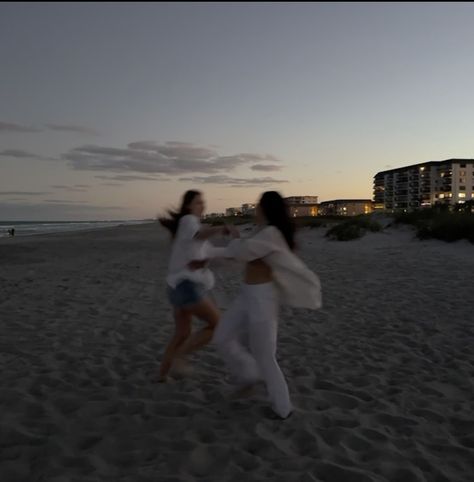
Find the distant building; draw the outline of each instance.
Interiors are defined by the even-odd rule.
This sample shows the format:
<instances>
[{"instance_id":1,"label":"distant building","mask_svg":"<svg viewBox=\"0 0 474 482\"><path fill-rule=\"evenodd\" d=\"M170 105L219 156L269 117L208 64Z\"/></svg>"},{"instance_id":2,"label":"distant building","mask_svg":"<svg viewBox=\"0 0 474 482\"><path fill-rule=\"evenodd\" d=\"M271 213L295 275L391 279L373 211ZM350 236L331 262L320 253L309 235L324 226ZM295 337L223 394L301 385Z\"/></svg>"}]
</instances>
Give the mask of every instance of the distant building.
<instances>
[{"instance_id":1,"label":"distant building","mask_svg":"<svg viewBox=\"0 0 474 482\"><path fill-rule=\"evenodd\" d=\"M241 205L241 214L245 216L254 216L256 212L256 205L254 204L248 203Z\"/></svg>"},{"instance_id":2,"label":"distant building","mask_svg":"<svg viewBox=\"0 0 474 482\"><path fill-rule=\"evenodd\" d=\"M317 205L318 203L318 196L293 196L285 198L285 200L288 204L289 205L293 205L308 204Z\"/></svg>"},{"instance_id":3,"label":"distant building","mask_svg":"<svg viewBox=\"0 0 474 482\"><path fill-rule=\"evenodd\" d=\"M239 216L242 214L241 209L242 208L227 208L225 212L225 215L228 216Z\"/></svg>"},{"instance_id":4,"label":"distant building","mask_svg":"<svg viewBox=\"0 0 474 482\"><path fill-rule=\"evenodd\" d=\"M205 215L205 218L214 218L223 217L224 215L224 213L210 213Z\"/></svg>"},{"instance_id":5,"label":"distant building","mask_svg":"<svg viewBox=\"0 0 474 482\"><path fill-rule=\"evenodd\" d=\"M318 216L318 204L288 204L289 212L292 217L299 217Z\"/></svg>"},{"instance_id":6,"label":"distant building","mask_svg":"<svg viewBox=\"0 0 474 482\"><path fill-rule=\"evenodd\" d=\"M322 215L354 216L362 214L370 214L373 210L373 202L369 199L339 199L329 201L321 202L319 206L319 214Z\"/></svg>"},{"instance_id":7,"label":"distant building","mask_svg":"<svg viewBox=\"0 0 474 482\"><path fill-rule=\"evenodd\" d=\"M449 159L442 161L431 161L379 172L374 177L374 201L375 209L390 211L404 210L409 211L441 204L452 205L474 199L474 159Z\"/></svg>"},{"instance_id":8,"label":"distant building","mask_svg":"<svg viewBox=\"0 0 474 482\"><path fill-rule=\"evenodd\" d=\"M318 196L292 196L290 197L286 197L285 201L289 209L290 215L293 217L299 217L318 216Z\"/></svg>"}]
</instances>

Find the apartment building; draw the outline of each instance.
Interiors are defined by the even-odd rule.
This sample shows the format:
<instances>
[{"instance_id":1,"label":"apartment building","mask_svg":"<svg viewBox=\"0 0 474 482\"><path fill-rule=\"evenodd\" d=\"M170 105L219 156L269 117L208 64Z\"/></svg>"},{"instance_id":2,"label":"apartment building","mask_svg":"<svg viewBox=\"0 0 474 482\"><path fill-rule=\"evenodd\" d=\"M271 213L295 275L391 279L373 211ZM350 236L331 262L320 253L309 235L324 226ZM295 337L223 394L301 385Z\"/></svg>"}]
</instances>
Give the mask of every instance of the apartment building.
<instances>
[{"instance_id":1,"label":"apartment building","mask_svg":"<svg viewBox=\"0 0 474 482\"><path fill-rule=\"evenodd\" d=\"M370 214L373 210L373 202L369 199L338 199L329 201L321 202L319 206L319 214L325 216L331 215L346 216L354 216L364 214Z\"/></svg>"},{"instance_id":2,"label":"apartment building","mask_svg":"<svg viewBox=\"0 0 474 482\"><path fill-rule=\"evenodd\" d=\"M318 196L293 196L285 198L285 201L288 207L291 216L294 217L318 216Z\"/></svg>"},{"instance_id":3,"label":"apartment building","mask_svg":"<svg viewBox=\"0 0 474 482\"><path fill-rule=\"evenodd\" d=\"M289 196L291 197L286 197L285 200L286 201L288 205L297 205L308 204L317 205L318 203L318 196Z\"/></svg>"},{"instance_id":4,"label":"apartment building","mask_svg":"<svg viewBox=\"0 0 474 482\"><path fill-rule=\"evenodd\" d=\"M374 176L374 209L391 211L402 210L408 211L443 204L452 205L474 199L474 159L450 159L442 161L431 161L380 172Z\"/></svg>"},{"instance_id":5,"label":"apartment building","mask_svg":"<svg viewBox=\"0 0 474 482\"><path fill-rule=\"evenodd\" d=\"M238 216L242 215L241 208L234 207L232 208L226 208L225 213L226 216Z\"/></svg>"},{"instance_id":6,"label":"apartment building","mask_svg":"<svg viewBox=\"0 0 474 482\"><path fill-rule=\"evenodd\" d=\"M256 205L251 203L246 203L241 205L241 211L242 215L253 216L255 215L256 211Z\"/></svg>"}]
</instances>

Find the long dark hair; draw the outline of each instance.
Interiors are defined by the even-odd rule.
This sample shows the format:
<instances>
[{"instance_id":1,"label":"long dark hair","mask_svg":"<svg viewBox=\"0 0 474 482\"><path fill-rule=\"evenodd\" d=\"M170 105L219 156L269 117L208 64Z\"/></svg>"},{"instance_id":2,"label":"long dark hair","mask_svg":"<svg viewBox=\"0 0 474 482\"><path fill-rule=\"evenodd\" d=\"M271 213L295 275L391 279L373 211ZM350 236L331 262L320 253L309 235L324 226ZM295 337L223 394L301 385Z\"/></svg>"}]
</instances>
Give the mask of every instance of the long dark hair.
<instances>
[{"instance_id":1,"label":"long dark hair","mask_svg":"<svg viewBox=\"0 0 474 482\"><path fill-rule=\"evenodd\" d=\"M285 201L279 193L275 191L268 191L263 193L260 199L259 204L264 216L269 224L274 226L280 230L291 250L295 250L295 226L290 216L288 208Z\"/></svg>"},{"instance_id":2,"label":"long dark hair","mask_svg":"<svg viewBox=\"0 0 474 482\"><path fill-rule=\"evenodd\" d=\"M196 196L201 195L201 192L194 190L187 190L183 196L181 204L179 211L168 210L168 217L159 217L159 223L170 231L173 238L175 237L178 227L180 219L184 216L191 213L190 212L189 206Z\"/></svg>"}]
</instances>

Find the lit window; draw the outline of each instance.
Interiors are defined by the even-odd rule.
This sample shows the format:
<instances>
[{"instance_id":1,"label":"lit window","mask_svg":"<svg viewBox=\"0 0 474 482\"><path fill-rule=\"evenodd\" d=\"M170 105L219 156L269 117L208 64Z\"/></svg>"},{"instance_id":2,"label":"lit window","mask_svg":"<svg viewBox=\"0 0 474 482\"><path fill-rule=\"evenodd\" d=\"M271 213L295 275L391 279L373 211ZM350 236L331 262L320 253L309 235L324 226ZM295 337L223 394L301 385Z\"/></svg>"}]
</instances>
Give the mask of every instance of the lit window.
<instances>
[{"instance_id":1,"label":"lit window","mask_svg":"<svg viewBox=\"0 0 474 482\"><path fill-rule=\"evenodd\" d=\"M458 196L460 198L464 198L466 197L466 193L459 193Z\"/></svg>"},{"instance_id":2,"label":"lit window","mask_svg":"<svg viewBox=\"0 0 474 482\"><path fill-rule=\"evenodd\" d=\"M441 199L442 199L446 196L444 194L440 194L439 197Z\"/></svg>"}]
</instances>

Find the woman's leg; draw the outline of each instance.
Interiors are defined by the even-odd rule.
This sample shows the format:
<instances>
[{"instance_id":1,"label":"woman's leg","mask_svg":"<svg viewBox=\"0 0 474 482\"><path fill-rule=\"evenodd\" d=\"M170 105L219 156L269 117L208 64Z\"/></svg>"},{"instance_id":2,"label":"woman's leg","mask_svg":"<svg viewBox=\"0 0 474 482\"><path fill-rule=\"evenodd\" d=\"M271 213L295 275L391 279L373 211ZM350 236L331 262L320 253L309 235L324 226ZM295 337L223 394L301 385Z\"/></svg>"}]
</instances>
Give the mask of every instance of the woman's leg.
<instances>
[{"instance_id":1,"label":"woman's leg","mask_svg":"<svg viewBox=\"0 0 474 482\"><path fill-rule=\"evenodd\" d=\"M175 323L175 332L165 351L160 369L160 380L165 381L174 359L179 349L186 341L190 335L191 331L192 314L188 310L176 308L174 313Z\"/></svg>"},{"instance_id":2,"label":"woman's leg","mask_svg":"<svg viewBox=\"0 0 474 482\"><path fill-rule=\"evenodd\" d=\"M276 359L278 315L278 305L277 300L271 285L254 285L259 287L254 292L255 296L251 297L251 310L249 322L250 346L251 352L255 358L260 372L266 385L270 401L276 414L283 418L289 416L292 411L292 407L287 384Z\"/></svg>"},{"instance_id":3,"label":"woman's leg","mask_svg":"<svg viewBox=\"0 0 474 482\"><path fill-rule=\"evenodd\" d=\"M213 336L214 331L219 321L220 315L219 311L212 300L206 298L197 304L188 309L192 316L195 316L206 323L205 327L189 337L185 344L179 349L179 355L183 356L199 349L210 342Z\"/></svg>"},{"instance_id":4,"label":"woman's leg","mask_svg":"<svg viewBox=\"0 0 474 482\"><path fill-rule=\"evenodd\" d=\"M241 342L240 338L245 334L247 326L248 304L244 290L242 290L231 306L222 317L216 330L212 341L221 357L225 362L230 373L241 385L250 385L258 381L259 377L258 368L255 360Z\"/></svg>"}]
</instances>

